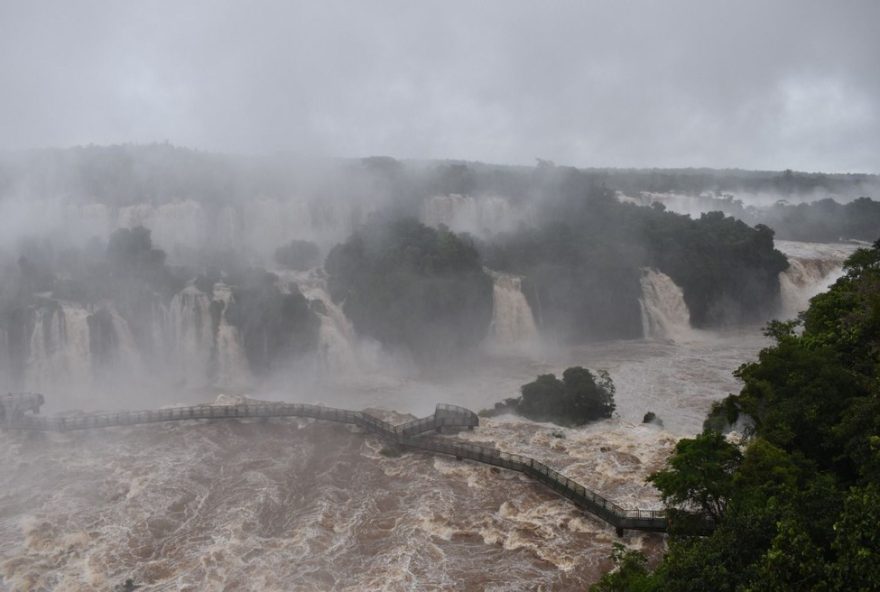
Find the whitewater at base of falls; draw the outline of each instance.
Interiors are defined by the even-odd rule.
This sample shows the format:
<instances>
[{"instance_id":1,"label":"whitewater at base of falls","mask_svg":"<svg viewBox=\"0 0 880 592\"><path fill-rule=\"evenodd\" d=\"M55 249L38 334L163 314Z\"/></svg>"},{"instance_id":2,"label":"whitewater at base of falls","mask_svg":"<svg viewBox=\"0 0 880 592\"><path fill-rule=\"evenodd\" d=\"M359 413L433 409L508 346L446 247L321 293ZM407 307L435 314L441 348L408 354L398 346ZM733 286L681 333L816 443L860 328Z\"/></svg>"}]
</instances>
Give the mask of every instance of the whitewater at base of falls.
<instances>
[{"instance_id":1,"label":"whitewater at base of falls","mask_svg":"<svg viewBox=\"0 0 880 592\"><path fill-rule=\"evenodd\" d=\"M71 591L110 589L130 577L147 591L296 590L376 590L445 589L518 590L538 586L548 590L581 590L611 566L607 556L616 536L612 528L520 474L467 462L415 453L389 458L382 453L383 442L349 427L305 420L276 420L146 426L113 430L94 438L85 433L52 434L39 448L0 433L0 469L12 478L2 489L8 518L0 522L0 581L16 589L49 589ZM675 440L650 427L615 426L612 434L569 431L566 442L553 437L549 427L497 420L467 436L489 438L505 449L524 439L527 447L572 474L585 475L609 495L627 492L630 500L646 496L656 503L656 494L642 484L647 473L659 467ZM623 540L657 555L662 547L661 536L628 532Z\"/></svg>"},{"instance_id":2,"label":"whitewater at base of falls","mask_svg":"<svg viewBox=\"0 0 880 592\"><path fill-rule=\"evenodd\" d=\"M526 345L536 343L539 335L534 316L522 290L522 279L514 275L486 270L494 279L493 292L493 311L489 331L489 340L493 345L504 346Z\"/></svg>"},{"instance_id":3,"label":"whitewater at base of falls","mask_svg":"<svg viewBox=\"0 0 880 592\"><path fill-rule=\"evenodd\" d=\"M505 591L529 589L582 591L613 566L608 557L617 538L613 530L523 475L469 462L414 453L389 458L382 442L351 427L303 420L192 422L114 428L101 433L48 434L38 439L0 432L0 501L0 589L48 589L70 592L109 589L131 577L147 591L354 590L470 589ZM657 492L645 485L645 476L661 467L678 438L697 434L712 403L741 388L732 371L770 344L758 325L734 330L702 331L693 339L622 340L496 356L483 354L473 366L435 380L391 377L379 387L360 377L341 386L300 380L254 396L346 408L388 407L421 416L429 414L438 400L480 410L519 393L519 388L541 374L556 373L575 365L608 370L616 387L617 417L580 428L566 428L505 416L481 420L481 427L458 437L533 456L627 507L658 507ZM650 283L657 327L688 327L671 288L658 273ZM308 299L322 301L325 316L354 353L356 369L366 366L349 323L325 302L326 288L319 276L311 291L306 280L298 284ZM656 559L663 551L663 537L628 532L622 541ZM656 412L664 427L640 424L646 411ZM189 312L192 324L203 315ZM225 299L215 285L214 299ZM198 396L177 392L166 397Z\"/></svg>"},{"instance_id":4,"label":"whitewater at base of falls","mask_svg":"<svg viewBox=\"0 0 880 592\"><path fill-rule=\"evenodd\" d=\"M675 284L670 277L654 269L643 269L641 278L642 298L640 299L643 333L646 338L670 339L675 340L687 338L693 334L690 324L690 314L681 288Z\"/></svg>"},{"instance_id":5,"label":"whitewater at base of falls","mask_svg":"<svg viewBox=\"0 0 880 592\"><path fill-rule=\"evenodd\" d=\"M40 442L0 432L0 472L8 477L0 486L5 511L0 523L0 581L14 589L42 588L69 591L107 589L131 577L148 592L171 589L187 591L322 589L349 590L474 589L502 591L529 589L584 590L611 566L608 556L617 537L614 530L525 476L476 464L416 453L388 458L381 441L351 427L304 420L161 424L109 430L96 437L88 432L46 435ZM471 372L463 372L441 383L405 379L378 389L368 384L352 384L350 390L309 386L296 395L292 384L279 395L289 402L318 402L345 408L384 407L426 416L437 402L462 403L476 410L517 393L520 386L540 375L578 364L609 370L615 382L619 417L580 428L565 428L508 417L481 420L481 427L458 437L530 454L626 506L657 507L657 493L645 484L644 477L661 466L679 435L696 433L711 403L737 388L731 371L761 348L767 341L756 327L750 332L679 344L662 341L623 341L590 344L554 357L553 363L527 356L486 359ZM622 541L656 558L664 549L661 536L627 532ZM664 419L665 429L639 423L647 409Z\"/></svg>"}]
</instances>

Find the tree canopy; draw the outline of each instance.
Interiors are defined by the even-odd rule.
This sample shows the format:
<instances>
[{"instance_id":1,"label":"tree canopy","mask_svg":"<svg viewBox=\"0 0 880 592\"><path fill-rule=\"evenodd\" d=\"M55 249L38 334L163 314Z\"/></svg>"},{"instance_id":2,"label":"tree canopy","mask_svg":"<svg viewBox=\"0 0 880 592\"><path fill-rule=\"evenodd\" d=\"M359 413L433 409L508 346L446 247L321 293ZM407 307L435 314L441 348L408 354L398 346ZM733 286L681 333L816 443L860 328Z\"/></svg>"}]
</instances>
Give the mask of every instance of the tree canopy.
<instances>
[{"instance_id":1,"label":"tree canopy","mask_svg":"<svg viewBox=\"0 0 880 592\"><path fill-rule=\"evenodd\" d=\"M509 399L497 405L495 411L488 412L489 415L509 410L535 421L547 421L566 426L579 426L595 420L611 417L615 409L614 397L615 387L607 372L601 370L595 374L587 369L578 366L566 369L561 380L552 374L539 375L535 381L521 386L521 397Z\"/></svg>"},{"instance_id":2,"label":"tree canopy","mask_svg":"<svg viewBox=\"0 0 880 592\"><path fill-rule=\"evenodd\" d=\"M335 300L343 302L344 310L360 333L374 337L391 348L404 348L419 361L426 364L454 358L473 349L486 336L492 313L492 280L484 271L480 255L469 237L455 234L444 228L430 228L412 219L376 222L360 230L330 252L325 265L329 278L329 287Z\"/></svg>"},{"instance_id":3,"label":"tree canopy","mask_svg":"<svg viewBox=\"0 0 880 592\"><path fill-rule=\"evenodd\" d=\"M705 433L679 442L666 468L649 477L670 506L671 536L669 552L654 572L630 569L609 574L593 590L622 589L609 587L636 580L631 589L685 591L880 590L880 300L880 240L871 248L858 250L845 264L846 274L829 291L814 298L799 322L773 323L767 328L776 343L761 352L757 361L743 365L737 373L744 383L741 392L715 407ZM751 435L742 447L729 443L717 429L744 415L753 426ZM710 519L716 526L709 537L697 527Z\"/></svg>"}]
</instances>

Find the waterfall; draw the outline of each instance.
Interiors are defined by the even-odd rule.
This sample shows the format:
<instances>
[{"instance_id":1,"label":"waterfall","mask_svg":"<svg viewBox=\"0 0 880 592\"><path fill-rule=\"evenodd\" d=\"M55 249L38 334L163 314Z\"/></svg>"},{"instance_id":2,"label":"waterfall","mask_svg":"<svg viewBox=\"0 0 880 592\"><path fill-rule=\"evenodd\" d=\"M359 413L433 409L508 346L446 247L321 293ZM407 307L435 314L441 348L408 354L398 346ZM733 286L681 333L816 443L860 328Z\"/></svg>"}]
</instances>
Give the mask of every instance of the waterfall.
<instances>
[{"instance_id":1,"label":"waterfall","mask_svg":"<svg viewBox=\"0 0 880 592\"><path fill-rule=\"evenodd\" d=\"M489 331L491 341L498 345L512 345L533 342L538 338L538 329L531 309L522 291L522 279L518 276L486 270L494 279L493 294L493 312Z\"/></svg>"},{"instance_id":2,"label":"waterfall","mask_svg":"<svg viewBox=\"0 0 880 592\"><path fill-rule=\"evenodd\" d=\"M129 380L142 375L142 361L130 328L126 320L109 303L87 316L89 349L90 350L92 377L97 380L104 378L118 378L123 377Z\"/></svg>"},{"instance_id":3,"label":"waterfall","mask_svg":"<svg viewBox=\"0 0 880 592\"><path fill-rule=\"evenodd\" d=\"M295 284L308 300L319 303L313 307L320 320L318 351L316 353L317 370L319 375L351 375L361 371L361 366L356 345L357 341L355 331L351 322L345 315L341 307L332 301L327 290L326 281L321 272L315 269L309 272L293 274Z\"/></svg>"},{"instance_id":4,"label":"waterfall","mask_svg":"<svg viewBox=\"0 0 880 592\"><path fill-rule=\"evenodd\" d=\"M776 241L776 247L786 255L789 261L789 268L779 274L781 315L788 318L796 317L798 313L807 309L811 298L828 289L843 273L842 267L845 260L858 247L848 244L828 244L791 241Z\"/></svg>"},{"instance_id":5,"label":"waterfall","mask_svg":"<svg viewBox=\"0 0 880 592\"><path fill-rule=\"evenodd\" d=\"M57 303L53 301L36 309L33 314L33 326L28 343L28 352L25 371L25 382L28 388L45 389L54 385L66 384L89 385L92 379L91 362L90 335L88 320L90 312L81 306L65 303Z\"/></svg>"},{"instance_id":6,"label":"waterfall","mask_svg":"<svg viewBox=\"0 0 880 592\"><path fill-rule=\"evenodd\" d=\"M147 377L148 368L156 376L167 376L165 369L170 368L174 381L192 388L210 385L240 387L251 383L251 376L238 329L226 321L226 308L232 300L232 291L227 285L218 283L214 289L215 301L191 284L173 297L169 305L157 307L150 315L152 319L138 342L128 321L111 302L88 307L44 297L39 304L27 309L13 327L0 327L0 373L3 377L2 388L23 388L37 390L88 388L104 384L115 384L120 378L135 382ZM153 348L162 354L153 357Z\"/></svg>"},{"instance_id":7,"label":"waterfall","mask_svg":"<svg viewBox=\"0 0 880 592\"><path fill-rule=\"evenodd\" d=\"M141 375L143 371L143 361L130 327L128 323L112 306L109 310L113 331L116 336L116 349L115 356L119 370L136 375Z\"/></svg>"},{"instance_id":8,"label":"waterfall","mask_svg":"<svg viewBox=\"0 0 880 592\"><path fill-rule=\"evenodd\" d=\"M213 288L214 302L222 302L223 308L220 314L215 341L215 367L214 384L218 386L231 387L241 387L251 383L252 378L238 328L230 324L227 320L226 315L229 305L233 300L232 289L224 283L216 283Z\"/></svg>"},{"instance_id":9,"label":"waterfall","mask_svg":"<svg viewBox=\"0 0 880 592\"><path fill-rule=\"evenodd\" d=\"M0 326L0 391L10 391L13 387L13 379L12 362L9 350L9 337L8 332L4 327Z\"/></svg>"},{"instance_id":10,"label":"waterfall","mask_svg":"<svg viewBox=\"0 0 880 592\"><path fill-rule=\"evenodd\" d=\"M807 309L811 298L828 289L842 274L842 263L838 261L789 257L789 268L779 274L781 305L781 313L787 317L795 317L798 313Z\"/></svg>"},{"instance_id":11,"label":"waterfall","mask_svg":"<svg viewBox=\"0 0 880 592\"><path fill-rule=\"evenodd\" d=\"M674 283L670 277L656 270L650 269L643 269L641 279L642 298L640 299L643 333L646 338L673 339L679 339L687 337L691 332L689 311L684 300L682 289Z\"/></svg>"},{"instance_id":12,"label":"waterfall","mask_svg":"<svg viewBox=\"0 0 880 592\"><path fill-rule=\"evenodd\" d=\"M190 387L205 386L208 382L211 354L213 346L213 332L209 297L191 284L172 298L168 318L168 333L171 337L171 350L178 379Z\"/></svg>"}]
</instances>

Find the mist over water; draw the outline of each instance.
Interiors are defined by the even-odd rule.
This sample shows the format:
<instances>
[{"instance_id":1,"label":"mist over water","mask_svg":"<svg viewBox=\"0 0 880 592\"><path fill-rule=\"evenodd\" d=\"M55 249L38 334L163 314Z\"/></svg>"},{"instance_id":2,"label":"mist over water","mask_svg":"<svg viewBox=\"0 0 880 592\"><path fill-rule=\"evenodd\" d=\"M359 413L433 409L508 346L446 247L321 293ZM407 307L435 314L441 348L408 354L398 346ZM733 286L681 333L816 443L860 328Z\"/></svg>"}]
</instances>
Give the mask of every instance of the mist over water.
<instances>
[{"instance_id":1,"label":"mist over water","mask_svg":"<svg viewBox=\"0 0 880 592\"><path fill-rule=\"evenodd\" d=\"M767 343L757 325L717 329L694 329L682 286L656 268L641 268L638 283L642 338L568 343L544 328L536 287L515 273L484 269L491 282L491 315L472 359L443 371L423 372L414 357L359 333L346 312L346 299L334 299L327 271L320 266L299 270L279 266L272 253L292 237L314 239L322 253L356 227L370 205L340 201L328 207L299 209L304 201L269 199L211 209L193 201L122 206L83 204L60 207L72 224L46 218L34 234L58 232L62 240L86 249L93 239L106 240L119 228L149 227L156 247L167 247L170 263L215 262L218 245L265 270L249 293L234 283L232 274L207 270L162 296L78 304L46 291L29 311L23 340L3 339L3 368L24 368L24 373L3 372L7 387L44 392L48 411L141 408L215 400L216 393L243 393L258 399L318 403L350 409L380 408L394 423L430 414L439 401L481 410L512 396L537 376L577 365L609 371L616 388L616 417L580 428L561 428L508 416L482 419L479 429L458 437L538 459L597 492L629 508L660 509L658 494L643 479L662 465L678 438L697 433L711 404L739 388L731 372ZM488 590L516 590L525 586L581 590L610 567L607 557L614 531L526 478L469 463L411 453L388 458L378 440L355 429L302 420L144 426L74 434L0 433L0 469L11 478L0 492L4 510L0 518L0 582L15 589L81 590L110 587L131 576L148 590L253 589L365 589L450 588L462 583ZM537 221L535 212L513 198L450 195L424 197L416 211L425 223L490 239ZM792 316L836 277L853 246L778 241L791 266L780 274L780 316ZM272 291L301 303L314 319L314 343L305 351L287 353L266 375L262 355L271 350L264 329L240 323L254 307L273 306ZM660 536L627 532L623 541L656 556L664 547ZM641 423L648 410L656 414L663 426ZM236 400L221 394L217 405Z\"/></svg>"},{"instance_id":2,"label":"mist over water","mask_svg":"<svg viewBox=\"0 0 880 592\"><path fill-rule=\"evenodd\" d=\"M220 407L262 401L314 404L368 412L395 425L432 415L438 402L491 411L473 431L431 434L536 459L626 509L662 510L659 493L645 478L665 465L679 440L700 432L710 406L742 387L732 373L771 343L761 329L771 319L793 319L843 274L846 259L880 230L880 89L880 3L737 2L528 3L284 2L0 2L0 525L0 591L118 592L129 579L143 592L488 590L584 591L610 569L613 543L644 551L652 566L667 550L667 535L615 529L522 473L401 449L356 426L296 418L191 420L64 432L28 431L12 392L44 394L43 414L66 416L202 404ZM523 386L578 365L613 380L615 413L577 428L515 415ZM564 406L587 406L566 384Z\"/></svg>"}]
</instances>

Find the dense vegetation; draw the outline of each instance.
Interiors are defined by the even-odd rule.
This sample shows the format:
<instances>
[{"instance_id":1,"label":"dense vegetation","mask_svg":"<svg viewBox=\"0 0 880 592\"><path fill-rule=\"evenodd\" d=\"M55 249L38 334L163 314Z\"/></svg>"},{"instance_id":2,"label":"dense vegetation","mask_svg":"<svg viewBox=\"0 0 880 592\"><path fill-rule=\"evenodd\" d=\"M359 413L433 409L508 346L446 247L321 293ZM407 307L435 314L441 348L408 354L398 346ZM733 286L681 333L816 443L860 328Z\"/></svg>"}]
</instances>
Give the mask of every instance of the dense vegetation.
<instances>
[{"instance_id":1,"label":"dense vegetation","mask_svg":"<svg viewBox=\"0 0 880 592\"><path fill-rule=\"evenodd\" d=\"M868 242L873 241L880 226L880 203L867 197L859 197L847 203L842 203L832 198L826 198L804 203L790 203L783 198L768 206L749 205L729 194L714 195L702 194L689 197L694 208L706 211L719 211L753 225L761 224L774 228L777 238L800 241L833 242L844 240L858 240Z\"/></svg>"},{"instance_id":2,"label":"dense vegetation","mask_svg":"<svg viewBox=\"0 0 880 592\"><path fill-rule=\"evenodd\" d=\"M645 208L619 202L609 188L593 185L580 174L572 170L561 177L554 177L556 200L549 201L537 226L498 237L484 245L488 266L526 276L526 293L543 326L562 338L574 341L592 339L641 336L639 301L641 296L640 267L654 267L670 276L682 288L694 325L699 326L767 318L778 300L778 273L788 267L785 257L773 248L773 231L763 226L754 228L717 212L696 219L668 212L661 207Z\"/></svg>"},{"instance_id":3,"label":"dense vegetation","mask_svg":"<svg viewBox=\"0 0 880 592\"><path fill-rule=\"evenodd\" d=\"M536 380L521 387L521 397L511 398L497 404L494 409L481 413L485 416L489 416L512 412L536 421L546 421L565 426L577 426L601 419L611 417L615 409L614 397L615 387L607 372L601 371L594 375L590 370L578 366L565 369L561 381L554 374L539 375Z\"/></svg>"},{"instance_id":4,"label":"dense vegetation","mask_svg":"<svg viewBox=\"0 0 880 592\"><path fill-rule=\"evenodd\" d=\"M672 528L669 552L654 572L648 572L644 559L635 552L615 549L615 558L620 570L605 576L593 590L740 591L821 590L825 591L880 590L880 356L880 243L858 251L847 261L846 274L827 293L817 296L799 322L771 323L767 329L776 344L761 351L758 361L743 365L737 373L744 383L743 390L715 407L704 434L679 442L667 468L650 477L670 507ZM715 429L742 416L747 417L753 432L741 447L729 441ZM711 536L700 536L705 518L716 523Z\"/></svg>"},{"instance_id":5,"label":"dense vegetation","mask_svg":"<svg viewBox=\"0 0 880 592\"><path fill-rule=\"evenodd\" d=\"M289 286L285 294L278 285L278 277L261 269L249 269L229 279L234 282L233 299L226 312L226 318L229 323L238 327L251 370L258 375L290 365L291 361L313 350L317 344L320 321L296 286Z\"/></svg>"},{"instance_id":6,"label":"dense vegetation","mask_svg":"<svg viewBox=\"0 0 880 592\"><path fill-rule=\"evenodd\" d=\"M829 242L852 239L871 242L876 236L877 230L880 226L880 202L865 197L861 197L843 205L832 199L824 199L810 203L795 205L780 203L765 209L749 208L746 220L757 219L776 229L780 237L789 240Z\"/></svg>"},{"instance_id":7,"label":"dense vegetation","mask_svg":"<svg viewBox=\"0 0 880 592\"><path fill-rule=\"evenodd\" d=\"M364 228L329 253L325 264L332 296L343 303L345 312L360 333L374 337L392 348L403 348L424 363L456 358L476 346L486 336L492 313L492 279L484 272L479 253L470 240L444 229L429 228L410 218L386 222L378 222Z\"/></svg>"}]
</instances>

